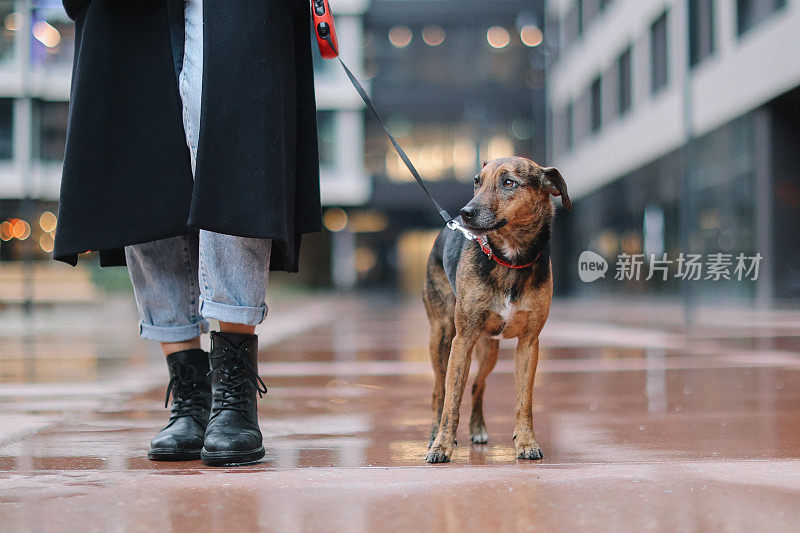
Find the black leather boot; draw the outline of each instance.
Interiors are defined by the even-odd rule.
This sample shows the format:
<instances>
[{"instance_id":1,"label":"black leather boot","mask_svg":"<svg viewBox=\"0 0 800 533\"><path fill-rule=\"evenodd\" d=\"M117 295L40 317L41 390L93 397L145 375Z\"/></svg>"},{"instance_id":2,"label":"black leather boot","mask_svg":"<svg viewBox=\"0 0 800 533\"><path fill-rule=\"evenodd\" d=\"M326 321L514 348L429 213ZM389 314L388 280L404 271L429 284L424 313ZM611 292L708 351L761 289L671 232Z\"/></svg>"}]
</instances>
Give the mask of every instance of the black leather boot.
<instances>
[{"instance_id":1,"label":"black leather boot","mask_svg":"<svg viewBox=\"0 0 800 533\"><path fill-rule=\"evenodd\" d=\"M213 394L210 420L206 430L201 457L205 464L214 466L249 463L264 457L265 453L257 418L257 392L259 397L267 391L257 372L257 335L220 332L212 331L210 356Z\"/></svg>"},{"instance_id":2,"label":"black leather boot","mask_svg":"<svg viewBox=\"0 0 800 533\"><path fill-rule=\"evenodd\" d=\"M172 461L195 460L200 458L205 433L210 414L211 398L211 387L208 376L209 368L208 353L201 349L190 349L171 353L166 359L170 376L165 402L167 408L171 392L173 397L172 410L168 425L151 440L148 456L150 460Z\"/></svg>"}]
</instances>

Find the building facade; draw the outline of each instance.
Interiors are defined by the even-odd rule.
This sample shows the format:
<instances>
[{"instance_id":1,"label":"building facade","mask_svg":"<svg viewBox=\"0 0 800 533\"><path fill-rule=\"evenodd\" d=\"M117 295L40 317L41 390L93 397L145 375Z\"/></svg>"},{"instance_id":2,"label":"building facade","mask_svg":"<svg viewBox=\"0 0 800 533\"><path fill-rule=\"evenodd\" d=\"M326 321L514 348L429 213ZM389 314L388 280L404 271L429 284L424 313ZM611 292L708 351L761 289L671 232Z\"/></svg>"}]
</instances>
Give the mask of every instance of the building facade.
<instances>
[{"instance_id":1,"label":"building facade","mask_svg":"<svg viewBox=\"0 0 800 533\"><path fill-rule=\"evenodd\" d=\"M795 42L800 26L800 0L549 0L546 7L549 29L546 37L559 48L548 70L549 159L562 169L576 207L571 214L559 213L557 220L564 245L556 260L562 273L561 292L576 294L640 293L649 294L676 294L685 289L697 295L770 305L800 298L800 169L796 147L800 131L800 49ZM666 256L674 261L683 253L731 256L763 257L757 277L749 280L702 278L688 283L680 275L677 260L669 265L669 276L643 281L607 278L588 283L579 281L577 256L586 249L605 257L612 275L620 254L643 255L645 265Z\"/></svg>"}]
</instances>

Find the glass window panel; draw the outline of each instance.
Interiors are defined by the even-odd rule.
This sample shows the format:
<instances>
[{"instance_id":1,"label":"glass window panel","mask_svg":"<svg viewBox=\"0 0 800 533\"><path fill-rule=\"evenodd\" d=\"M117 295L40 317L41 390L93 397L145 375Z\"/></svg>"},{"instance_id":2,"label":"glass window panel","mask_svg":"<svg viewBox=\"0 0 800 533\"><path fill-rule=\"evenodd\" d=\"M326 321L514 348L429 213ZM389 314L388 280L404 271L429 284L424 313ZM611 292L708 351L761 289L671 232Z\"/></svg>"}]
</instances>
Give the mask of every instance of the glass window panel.
<instances>
[{"instance_id":1,"label":"glass window panel","mask_svg":"<svg viewBox=\"0 0 800 533\"><path fill-rule=\"evenodd\" d=\"M601 78L597 77L591 84L591 131L596 132L600 130L602 126L602 95Z\"/></svg>"},{"instance_id":2,"label":"glass window panel","mask_svg":"<svg viewBox=\"0 0 800 533\"><path fill-rule=\"evenodd\" d=\"M668 53L667 12L664 12L651 26L651 93L656 94L668 84Z\"/></svg>"},{"instance_id":3,"label":"glass window panel","mask_svg":"<svg viewBox=\"0 0 800 533\"><path fill-rule=\"evenodd\" d=\"M33 38L31 42L31 56L34 64L67 68L71 68L74 46L75 32L73 23L67 16L59 2L35 1L36 6L31 12L31 30Z\"/></svg>"},{"instance_id":4,"label":"glass window panel","mask_svg":"<svg viewBox=\"0 0 800 533\"><path fill-rule=\"evenodd\" d=\"M326 167L334 167L336 164L336 112L328 110L319 110L317 113L317 126L319 153L320 165Z\"/></svg>"},{"instance_id":5,"label":"glass window panel","mask_svg":"<svg viewBox=\"0 0 800 533\"><path fill-rule=\"evenodd\" d=\"M577 4L573 4L566 14L564 20L563 32L564 46L568 47L575 42L579 38L580 34L579 28L581 27L580 18Z\"/></svg>"},{"instance_id":6,"label":"glass window panel","mask_svg":"<svg viewBox=\"0 0 800 533\"><path fill-rule=\"evenodd\" d=\"M631 108L632 102L632 50L629 46L618 58L618 115L622 116Z\"/></svg>"},{"instance_id":7,"label":"glass window panel","mask_svg":"<svg viewBox=\"0 0 800 533\"><path fill-rule=\"evenodd\" d=\"M39 101L37 105L38 110L39 132L39 158L43 161L51 162L62 161L65 151L68 108L68 102L57 102Z\"/></svg>"},{"instance_id":8,"label":"glass window panel","mask_svg":"<svg viewBox=\"0 0 800 533\"><path fill-rule=\"evenodd\" d=\"M574 102L569 102L565 111L565 145L567 150L571 150L574 144L575 137L574 124Z\"/></svg>"},{"instance_id":9,"label":"glass window panel","mask_svg":"<svg viewBox=\"0 0 800 533\"><path fill-rule=\"evenodd\" d=\"M13 158L13 114L14 100L11 98L2 98L0 101L0 160L8 160Z\"/></svg>"},{"instance_id":10,"label":"glass window panel","mask_svg":"<svg viewBox=\"0 0 800 533\"><path fill-rule=\"evenodd\" d=\"M713 0L689 0L689 33L690 55L690 64L693 66L712 54L714 50L714 4Z\"/></svg>"},{"instance_id":11,"label":"glass window panel","mask_svg":"<svg viewBox=\"0 0 800 533\"><path fill-rule=\"evenodd\" d=\"M769 16L774 12L786 6L786 0L737 0L737 28L740 35L742 34Z\"/></svg>"},{"instance_id":12,"label":"glass window panel","mask_svg":"<svg viewBox=\"0 0 800 533\"><path fill-rule=\"evenodd\" d=\"M18 32L19 18L16 14L14 8L14 2L9 0L0 0L0 70L4 67L10 68L14 60L14 51L16 39Z\"/></svg>"}]
</instances>

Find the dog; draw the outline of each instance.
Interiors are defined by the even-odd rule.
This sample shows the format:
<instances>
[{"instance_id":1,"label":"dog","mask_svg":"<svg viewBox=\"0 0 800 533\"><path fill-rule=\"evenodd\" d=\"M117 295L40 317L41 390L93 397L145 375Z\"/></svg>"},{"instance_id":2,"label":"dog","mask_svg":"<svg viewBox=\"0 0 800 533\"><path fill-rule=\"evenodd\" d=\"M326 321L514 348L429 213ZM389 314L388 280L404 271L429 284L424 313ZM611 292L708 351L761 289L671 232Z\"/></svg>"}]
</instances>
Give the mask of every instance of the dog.
<instances>
[{"instance_id":1,"label":"dog","mask_svg":"<svg viewBox=\"0 0 800 533\"><path fill-rule=\"evenodd\" d=\"M472 443L485 444L488 440L482 405L486 379L497 361L500 338L518 338L514 359L516 400L514 443L518 459L542 459L542 452L534 437L532 415L532 392L539 351L538 337L547 319L552 298L552 268L550 260L550 237L554 209L550 196L560 196L564 208L572 209L565 182L558 170L552 167L544 168L524 157L505 157L485 163L474 179L474 196L460 212L459 223L478 239L470 240L461 232L446 227L436 238L427 263L427 277L423 298L430 326L430 355L435 376L432 404L433 419L426 462L431 463L449 462L455 445L461 403L473 352L478 362L478 372L473 385L470 437Z\"/></svg>"}]
</instances>

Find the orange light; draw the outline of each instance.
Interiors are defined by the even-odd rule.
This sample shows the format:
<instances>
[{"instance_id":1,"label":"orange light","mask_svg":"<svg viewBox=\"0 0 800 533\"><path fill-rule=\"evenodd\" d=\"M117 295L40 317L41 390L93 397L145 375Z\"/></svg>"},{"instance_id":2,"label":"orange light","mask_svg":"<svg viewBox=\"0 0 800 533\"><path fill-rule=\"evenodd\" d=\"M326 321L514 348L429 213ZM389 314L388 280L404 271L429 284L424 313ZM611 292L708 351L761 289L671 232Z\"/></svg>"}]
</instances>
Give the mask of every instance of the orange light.
<instances>
[{"instance_id":1,"label":"orange light","mask_svg":"<svg viewBox=\"0 0 800 533\"><path fill-rule=\"evenodd\" d=\"M510 44L510 34L506 29L500 26L493 26L487 30L487 43L494 48L499 49L504 48Z\"/></svg>"},{"instance_id":2,"label":"orange light","mask_svg":"<svg viewBox=\"0 0 800 533\"><path fill-rule=\"evenodd\" d=\"M20 23L19 17L19 13L13 12L5 16L4 22L5 28L9 31L18 31Z\"/></svg>"},{"instance_id":3,"label":"orange light","mask_svg":"<svg viewBox=\"0 0 800 533\"><path fill-rule=\"evenodd\" d=\"M48 233L42 233L39 238L39 244L41 248L44 252L49 253L53 251L54 245L54 240L52 236Z\"/></svg>"},{"instance_id":4,"label":"orange light","mask_svg":"<svg viewBox=\"0 0 800 533\"><path fill-rule=\"evenodd\" d=\"M46 211L42 213L39 219L39 224L42 230L46 232L51 232L55 230L57 221L56 217L51 211Z\"/></svg>"},{"instance_id":5,"label":"orange light","mask_svg":"<svg viewBox=\"0 0 800 533\"><path fill-rule=\"evenodd\" d=\"M323 219L324 226L331 232L338 232L344 230L348 222L348 217L345 211L340 208L328 208L325 213Z\"/></svg>"},{"instance_id":6,"label":"orange light","mask_svg":"<svg viewBox=\"0 0 800 533\"><path fill-rule=\"evenodd\" d=\"M397 48L406 48L411 42L413 37L413 33L408 27L402 26L395 26L390 29L388 36L392 45Z\"/></svg>"},{"instance_id":7,"label":"orange light","mask_svg":"<svg viewBox=\"0 0 800 533\"><path fill-rule=\"evenodd\" d=\"M539 45L543 42L543 35L541 30L537 26L533 25L527 25L522 28L520 32L520 36L521 40L525 46L531 47L535 47Z\"/></svg>"},{"instance_id":8,"label":"orange light","mask_svg":"<svg viewBox=\"0 0 800 533\"><path fill-rule=\"evenodd\" d=\"M8 241L13 238L13 226L9 221L5 221L0 224L0 238L3 241Z\"/></svg>"},{"instance_id":9,"label":"orange light","mask_svg":"<svg viewBox=\"0 0 800 533\"><path fill-rule=\"evenodd\" d=\"M422 31L422 35L424 42L430 46L437 46L443 43L445 39L445 33L444 29L437 25L433 24L425 27Z\"/></svg>"},{"instance_id":10,"label":"orange light","mask_svg":"<svg viewBox=\"0 0 800 533\"><path fill-rule=\"evenodd\" d=\"M35 39L36 39L48 48L54 48L60 44L61 40L61 33L53 26L45 21L38 21L33 25L32 32Z\"/></svg>"},{"instance_id":11,"label":"orange light","mask_svg":"<svg viewBox=\"0 0 800 533\"><path fill-rule=\"evenodd\" d=\"M13 228L12 231L13 237L14 237L20 240L26 240L30 234L31 229L29 224L22 220L18 219L14 219L12 223Z\"/></svg>"}]
</instances>

